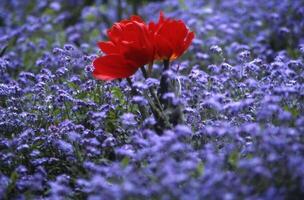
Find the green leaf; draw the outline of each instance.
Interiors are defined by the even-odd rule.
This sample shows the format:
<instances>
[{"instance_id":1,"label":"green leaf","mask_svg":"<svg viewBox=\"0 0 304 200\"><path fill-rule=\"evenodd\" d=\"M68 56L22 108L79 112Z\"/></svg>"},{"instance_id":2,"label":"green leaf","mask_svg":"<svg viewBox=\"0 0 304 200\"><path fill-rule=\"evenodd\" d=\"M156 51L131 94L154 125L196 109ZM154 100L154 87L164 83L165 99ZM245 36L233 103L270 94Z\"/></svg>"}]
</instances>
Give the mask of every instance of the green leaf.
<instances>
[{"instance_id":1,"label":"green leaf","mask_svg":"<svg viewBox=\"0 0 304 200\"><path fill-rule=\"evenodd\" d=\"M284 110L291 113L293 115L291 116L297 117L299 114L299 110L295 107L290 107L287 105L285 105L284 108Z\"/></svg>"},{"instance_id":2,"label":"green leaf","mask_svg":"<svg viewBox=\"0 0 304 200\"><path fill-rule=\"evenodd\" d=\"M195 178L200 177L202 175L203 175L205 167L204 168L204 163L201 161L200 161L196 168L194 172L192 172L192 176Z\"/></svg>"},{"instance_id":3,"label":"green leaf","mask_svg":"<svg viewBox=\"0 0 304 200\"><path fill-rule=\"evenodd\" d=\"M128 166L128 165L130 162L130 158L128 157L124 157L121 162L121 165L124 167Z\"/></svg>"},{"instance_id":4,"label":"green leaf","mask_svg":"<svg viewBox=\"0 0 304 200\"><path fill-rule=\"evenodd\" d=\"M100 31L97 29L93 29L90 35L91 38L98 38L100 34Z\"/></svg>"},{"instance_id":5,"label":"green leaf","mask_svg":"<svg viewBox=\"0 0 304 200\"><path fill-rule=\"evenodd\" d=\"M16 187L16 183L18 179L18 175L15 171L13 172L12 173L10 177L10 182L9 184L6 193L7 191L7 195L8 197L11 196L14 191L15 187Z\"/></svg>"},{"instance_id":6,"label":"green leaf","mask_svg":"<svg viewBox=\"0 0 304 200\"><path fill-rule=\"evenodd\" d=\"M123 93L122 92L119 87L116 87L112 88L111 92L115 98L117 98L119 100L120 104L124 105L126 103L125 101L125 97Z\"/></svg>"},{"instance_id":7,"label":"green leaf","mask_svg":"<svg viewBox=\"0 0 304 200\"><path fill-rule=\"evenodd\" d=\"M86 21L93 22L97 20L95 15L91 14L88 14L86 17Z\"/></svg>"},{"instance_id":8,"label":"green leaf","mask_svg":"<svg viewBox=\"0 0 304 200\"><path fill-rule=\"evenodd\" d=\"M202 175L204 171L204 166L203 162L200 162L198 165L196 170L199 175Z\"/></svg>"},{"instance_id":9,"label":"green leaf","mask_svg":"<svg viewBox=\"0 0 304 200\"><path fill-rule=\"evenodd\" d=\"M236 168L237 166L237 165L239 158L239 153L237 151L233 151L230 155L228 159L228 162L232 168Z\"/></svg>"},{"instance_id":10,"label":"green leaf","mask_svg":"<svg viewBox=\"0 0 304 200\"><path fill-rule=\"evenodd\" d=\"M44 12L45 15L55 15L55 11L53 9L47 8Z\"/></svg>"}]
</instances>

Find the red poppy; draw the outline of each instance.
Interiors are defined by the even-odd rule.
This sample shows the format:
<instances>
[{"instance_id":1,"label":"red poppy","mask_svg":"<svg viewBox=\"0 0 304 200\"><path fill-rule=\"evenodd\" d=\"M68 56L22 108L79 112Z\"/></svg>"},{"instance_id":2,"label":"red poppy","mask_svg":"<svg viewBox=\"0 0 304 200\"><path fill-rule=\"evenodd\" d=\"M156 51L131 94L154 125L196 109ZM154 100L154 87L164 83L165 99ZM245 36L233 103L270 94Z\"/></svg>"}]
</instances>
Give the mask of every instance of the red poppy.
<instances>
[{"instance_id":1,"label":"red poppy","mask_svg":"<svg viewBox=\"0 0 304 200\"><path fill-rule=\"evenodd\" d=\"M93 64L95 68L93 72L94 77L98 79L105 80L112 80L122 78L126 78L130 76L136 72L138 68L146 64L153 62L155 52L153 42L153 36L148 27L144 22L139 16L133 16L128 20L123 20L119 22L114 24L107 32L109 41L105 42L99 42L98 45L100 48L106 55L100 57L94 60Z\"/></svg>"},{"instance_id":2,"label":"red poppy","mask_svg":"<svg viewBox=\"0 0 304 200\"><path fill-rule=\"evenodd\" d=\"M194 37L194 33L189 30L186 26L182 20L176 20L168 18L165 18L164 14L161 11L158 23L150 22L149 26L149 30L154 34L154 42L156 47L156 51L155 58L163 60L173 60L181 56L191 43Z\"/></svg>"}]
</instances>

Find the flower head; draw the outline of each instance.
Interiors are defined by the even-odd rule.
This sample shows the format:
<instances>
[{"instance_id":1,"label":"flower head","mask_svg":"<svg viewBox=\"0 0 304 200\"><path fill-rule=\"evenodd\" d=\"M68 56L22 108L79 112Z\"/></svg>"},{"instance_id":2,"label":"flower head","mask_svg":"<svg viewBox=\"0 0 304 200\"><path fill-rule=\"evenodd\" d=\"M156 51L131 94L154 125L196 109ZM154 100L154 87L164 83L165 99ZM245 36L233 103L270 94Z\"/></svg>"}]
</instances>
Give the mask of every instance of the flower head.
<instances>
[{"instance_id":1,"label":"flower head","mask_svg":"<svg viewBox=\"0 0 304 200\"><path fill-rule=\"evenodd\" d=\"M149 30L153 33L154 37L154 43L156 47L156 54L154 58L164 60L173 60L181 56L187 49L191 43L194 37L194 32L192 32L186 27L185 23L181 20L176 20L165 17L161 11L158 23L150 22L149 25Z\"/></svg>"},{"instance_id":2,"label":"flower head","mask_svg":"<svg viewBox=\"0 0 304 200\"><path fill-rule=\"evenodd\" d=\"M153 43L152 34L148 29L148 27L142 19L138 16L133 16L127 20L123 20L114 24L107 32L109 41L105 42L99 42L98 45L99 47L106 55L100 57L94 60L93 64L95 68L93 74L97 79L106 80L112 80L120 78L126 78L130 76L136 72L138 68L153 61L154 57L154 47Z\"/></svg>"}]
</instances>

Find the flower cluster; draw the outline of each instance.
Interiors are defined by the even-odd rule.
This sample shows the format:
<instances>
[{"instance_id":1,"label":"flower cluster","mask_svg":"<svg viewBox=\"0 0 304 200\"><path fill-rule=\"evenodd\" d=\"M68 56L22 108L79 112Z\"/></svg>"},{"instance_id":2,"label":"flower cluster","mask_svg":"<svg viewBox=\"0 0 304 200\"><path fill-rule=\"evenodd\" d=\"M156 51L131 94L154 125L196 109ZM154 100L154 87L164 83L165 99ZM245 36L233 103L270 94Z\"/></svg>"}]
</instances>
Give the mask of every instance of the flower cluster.
<instances>
[{"instance_id":1,"label":"flower cluster","mask_svg":"<svg viewBox=\"0 0 304 200\"><path fill-rule=\"evenodd\" d=\"M107 32L109 41L105 42L99 42L98 46L106 55L100 57L93 61L94 69L93 74L95 78L103 80L110 80L122 78L126 78L134 74L137 70L139 68L156 60L173 60L182 55L184 51L188 48L191 42L194 37L194 33L190 31L181 20L166 19L161 11L158 23L150 22L148 26L139 16L133 16L128 20L123 20L114 24Z\"/></svg>"}]
</instances>

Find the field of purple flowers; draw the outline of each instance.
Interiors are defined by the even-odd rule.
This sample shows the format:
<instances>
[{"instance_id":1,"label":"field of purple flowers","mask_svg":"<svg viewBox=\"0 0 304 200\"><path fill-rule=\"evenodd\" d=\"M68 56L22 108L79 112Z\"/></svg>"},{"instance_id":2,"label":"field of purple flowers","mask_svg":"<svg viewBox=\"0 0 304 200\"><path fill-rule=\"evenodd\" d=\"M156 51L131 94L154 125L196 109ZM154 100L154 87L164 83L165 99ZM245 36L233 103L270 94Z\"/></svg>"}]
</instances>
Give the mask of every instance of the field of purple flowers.
<instances>
[{"instance_id":1,"label":"field of purple flowers","mask_svg":"<svg viewBox=\"0 0 304 200\"><path fill-rule=\"evenodd\" d=\"M146 1L138 5L138 1L74 0L1 0L0 5L0 199L85 199L96 200L125 199L182 200L221 199L227 200L242 199L304 199L304 0L184 0ZM196 35L191 46L183 56L172 63L169 77L180 82L179 94L169 93L166 99L174 104L182 105L185 122L158 134L152 127L156 122L152 115L143 121L137 105L147 106L147 99L140 95L133 96L127 81L97 81L92 76L92 62L100 53L96 43L106 38L106 30L115 22L136 12L147 20L156 20L161 10L169 17L182 19ZM157 78L162 66L156 62L153 67L153 78L145 80L140 72L131 77L139 95L159 84Z\"/></svg>"}]
</instances>

